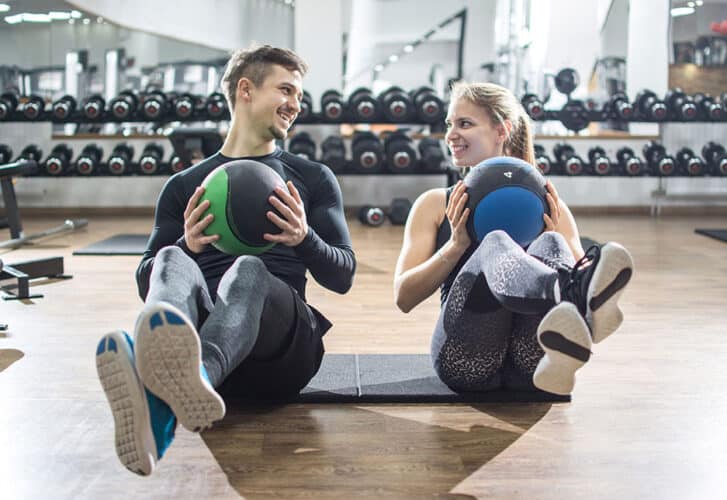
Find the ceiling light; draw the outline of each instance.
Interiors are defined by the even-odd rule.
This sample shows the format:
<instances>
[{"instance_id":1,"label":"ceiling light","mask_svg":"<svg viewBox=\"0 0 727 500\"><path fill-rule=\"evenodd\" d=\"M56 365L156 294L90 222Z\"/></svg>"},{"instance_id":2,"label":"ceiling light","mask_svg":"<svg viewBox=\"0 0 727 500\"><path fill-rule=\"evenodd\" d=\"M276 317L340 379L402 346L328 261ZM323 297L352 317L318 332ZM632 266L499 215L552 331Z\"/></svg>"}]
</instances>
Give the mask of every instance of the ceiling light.
<instances>
[{"instance_id":1,"label":"ceiling light","mask_svg":"<svg viewBox=\"0 0 727 500\"><path fill-rule=\"evenodd\" d=\"M83 20L83 24L86 25L90 24L91 21L90 18L84 18Z\"/></svg>"},{"instance_id":2,"label":"ceiling light","mask_svg":"<svg viewBox=\"0 0 727 500\"><path fill-rule=\"evenodd\" d=\"M71 17L75 19L81 18L82 17L82 13L76 10L72 10L74 11L71 11Z\"/></svg>"},{"instance_id":3,"label":"ceiling light","mask_svg":"<svg viewBox=\"0 0 727 500\"><path fill-rule=\"evenodd\" d=\"M674 17L679 17L693 14L696 10L692 7L677 7L671 9L671 16Z\"/></svg>"},{"instance_id":4,"label":"ceiling light","mask_svg":"<svg viewBox=\"0 0 727 500\"><path fill-rule=\"evenodd\" d=\"M407 45L403 48L403 49L405 53L411 53L414 49L413 45L409 45L411 44Z\"/></svg>"},{"instance_id":5,"label":"ceiling light","mask_svg":"<svg viewBox=\"0 0 727 500\"><path fill-rule=\"evenodd\" d=\"M690 1L688 2L687 3L688 7L694 8L695 7L695 3L694 1Z\"/></svg>"},{"instance_id":6,"label":"ceiling light","mask_svg":"<svg viewBox=\"0 0 727 500\"><path fill-rule=\"evenodd\" d=\"M703 4L703 0L696 0L696 6L702 6Z\"/></svg>"},{"instance_id":7,"label":"ceiling light","mask_svg":"<svg viewBox=\"0 0 727 500\"><path fill-rule=\"evenodd\" d=\"M384 68L385 67L381 64L377 64L374 68L375 71L377 72L381 72Z\"/></svg>"},{"instance_id":8,"label":"ceiling light","mask_svg":"<svg viewBox=\"0 0 727 500\"><path fill-rule=\"evenodd\" d=\"M11 7L7 4L3 3L0 3L0 12L6 12L10 11Z\"/></svg>"},{"instance_id":9,"label":"ceiling light","mask_svg":"<svg viewBox=\"0 0 727 500\"><path fill-rule=\"evenodd\" d=\"M75 19L72 18L68 20L68 23L72 25L75 24Z\"/></svg>"},{"instance_id":10,"label":"ceiling light","mask_svg":"<svg viewBox=\"0 0 727 500\"><path fill-rule=\"evenodd\" d=\"M389 61L393 63L398 61L399 57L398 55L394 54L393 54L389 56Z\"/></svg>"},{"instance_id":11,"label":"ceiling light","mask_svg":"<svg viewBox=\"0 0 727 500\"><path fill-rule=\"evenodd\" d=\"M7 16L4 19L6 23L11 24L16 24L22 22L23 18L23 14L15 14L17 15Z\"/></svg>"}]
</instances>

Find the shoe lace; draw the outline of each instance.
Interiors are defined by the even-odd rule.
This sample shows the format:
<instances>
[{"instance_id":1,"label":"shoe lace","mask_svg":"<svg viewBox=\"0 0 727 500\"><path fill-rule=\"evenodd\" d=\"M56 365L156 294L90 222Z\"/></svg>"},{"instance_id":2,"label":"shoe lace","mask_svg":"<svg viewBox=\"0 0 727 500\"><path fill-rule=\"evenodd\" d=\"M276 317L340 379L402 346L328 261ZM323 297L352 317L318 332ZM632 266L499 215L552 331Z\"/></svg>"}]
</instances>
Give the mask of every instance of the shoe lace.
<instances>
[{"instance_id":1,"label":"shoe lace","mask_svg":"<svg viewBox=\"0 0 727 500\"><path fill-rule=\"evenodd\" d=\"M586 314L586 297L588 286L588 280L582 279L586 274L591 275L588 271L592 271L587 264L593 265L600 257L600 246L596 245L592 245L578 261L572 266L564 266L560 271L563 282L561 289L561 301L568 301L574 303L582 314Z\"/></svg>"}]
</instances>

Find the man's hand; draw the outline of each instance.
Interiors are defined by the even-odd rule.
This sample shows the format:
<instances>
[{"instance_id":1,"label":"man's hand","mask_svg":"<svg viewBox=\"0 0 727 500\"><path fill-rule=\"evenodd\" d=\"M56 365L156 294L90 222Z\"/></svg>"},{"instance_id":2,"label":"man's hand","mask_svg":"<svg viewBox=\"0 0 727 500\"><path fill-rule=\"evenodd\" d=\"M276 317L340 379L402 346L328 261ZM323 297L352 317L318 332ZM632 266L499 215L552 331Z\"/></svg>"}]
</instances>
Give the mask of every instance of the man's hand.
<instances>
[{"instance_id":1,"label":"man's hand","mask_svg":"<svg viewBox=\"0 0 727 500\"><path fill-rule=\"evenodd\" d=\"M199 201L205 190L203 186L198 186L189 200L186 208L184 212L184 236L187 247L195 254L202 252L207 245L219 239L219 235L206 236L203 232L213 221L214 216L209 214L200 220L201 215L207 210L210 205L209 199L204 201L198 205Z\"/></svg>"},{"instance_id":2,"label":"man's hand","mask_svg":"<svg viewBox=\"0 0 727 500\"><path fill-rule=\"evenodd\" d=\"M280 243L290 247L294 247L300 244L306 236L308 232L308 227L303 203L299 193L291 181L287 181L287 185L289 192L280 187L275 189L275 195L270 196L269 201L278 211L282 216L282 218L272 211L267 212L268 219L281 229L281 233L273 235L268 233L264 234L264 239L271 242Z\"/></svg>"}]
</instances>

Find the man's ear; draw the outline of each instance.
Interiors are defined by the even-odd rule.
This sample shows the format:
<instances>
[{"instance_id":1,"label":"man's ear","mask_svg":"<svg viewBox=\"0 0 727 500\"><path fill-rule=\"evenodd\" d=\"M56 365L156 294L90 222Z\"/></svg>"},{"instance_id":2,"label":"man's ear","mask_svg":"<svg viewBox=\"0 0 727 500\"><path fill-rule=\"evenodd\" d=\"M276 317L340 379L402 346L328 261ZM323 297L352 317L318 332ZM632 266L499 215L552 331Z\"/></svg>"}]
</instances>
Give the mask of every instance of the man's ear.
<instances>
[{"instance_id":1,"label":"man's ear","mask_svg":"<svg viewBox=\"0 0 727 500\"><path fill-rule=\"evenodd\" d=\"M249 79L243 77L238 81L237 88L237 101L240 102L240 101L249 102L250 98L250 93L253 86L252 83Z\"/></svg>"}]
</instances>

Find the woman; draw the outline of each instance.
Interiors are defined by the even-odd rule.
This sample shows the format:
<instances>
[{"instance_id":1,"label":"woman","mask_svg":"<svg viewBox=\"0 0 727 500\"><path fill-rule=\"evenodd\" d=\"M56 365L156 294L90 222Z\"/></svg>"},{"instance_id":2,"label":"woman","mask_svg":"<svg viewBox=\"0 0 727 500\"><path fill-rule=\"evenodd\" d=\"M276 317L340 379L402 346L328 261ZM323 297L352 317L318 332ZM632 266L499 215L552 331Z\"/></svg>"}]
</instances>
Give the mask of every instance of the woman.
<instances>
[{"instance_id":1,"label":"woman","mask_svg":"<svg viewBox=\"0 0 727 500\"><path fill-rule=\"evenodd\" d=\"M601 341L620 325L622 316L616 302L631 275L633 264L627 251L615 242L583 251L575 221L568 207L559 197L552 183L547 183L550 216L544 214L545 231L524 250L501 230L488 234L479 245L472 243L465 228L470 209L465 208L468 195L463 181L448 189L433 189L422 194L415 202L406 225L403 245L396 268L394 287L397 306L407 313L441 287L442 310L432 340L432 356L437 375L455 391L482 391L502 387L523 390L536 388L567 395L573 388L575 371L587 361L592 343ZM529 119L513 93L495 84L458 82L453 88L447 119L446 143L451 151L454 165L464 169L496 156L513 156L534 164L533 140Z\"/></svg>"}]
</instances>

